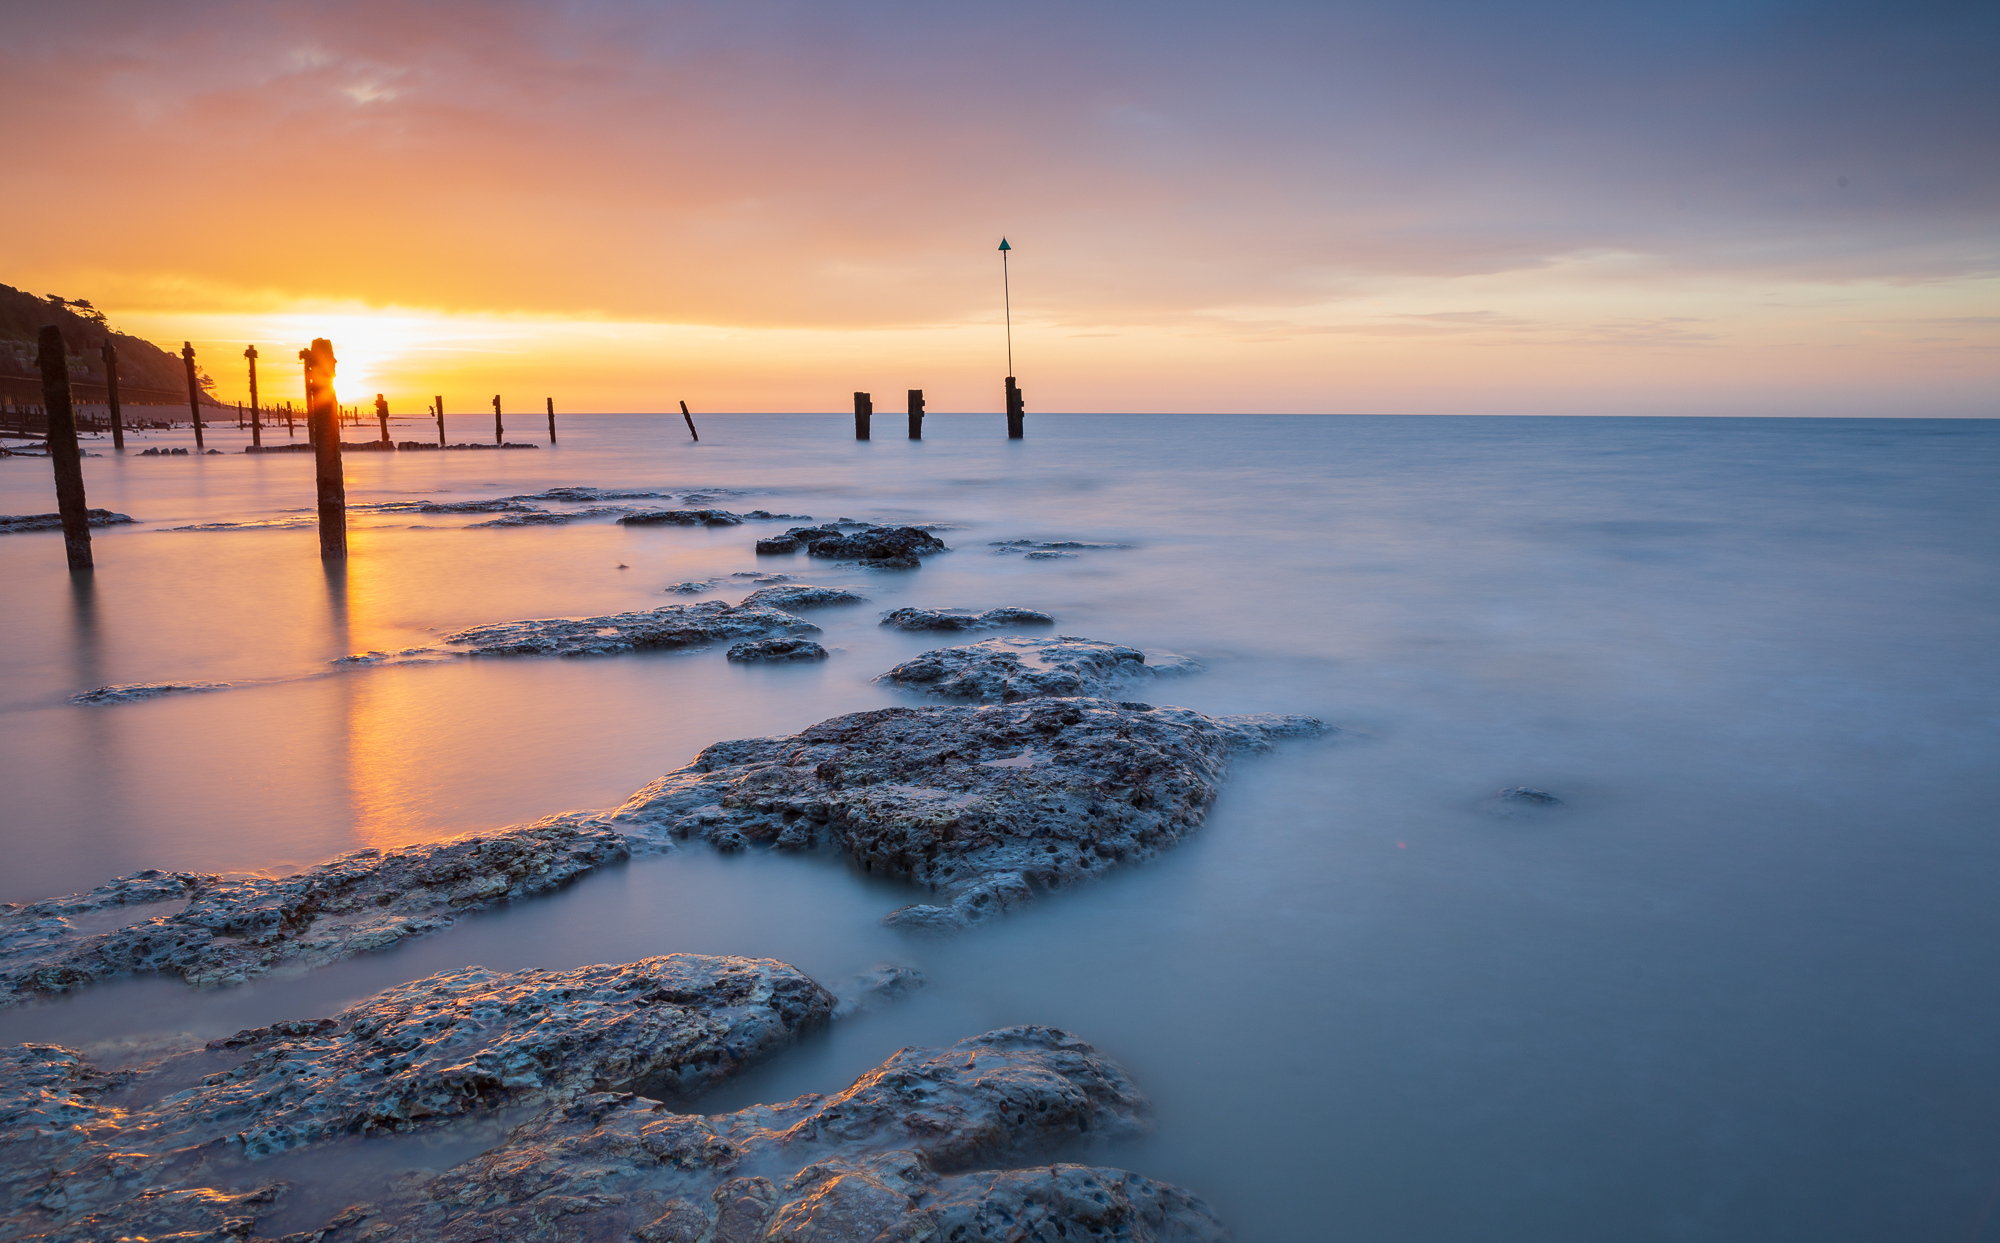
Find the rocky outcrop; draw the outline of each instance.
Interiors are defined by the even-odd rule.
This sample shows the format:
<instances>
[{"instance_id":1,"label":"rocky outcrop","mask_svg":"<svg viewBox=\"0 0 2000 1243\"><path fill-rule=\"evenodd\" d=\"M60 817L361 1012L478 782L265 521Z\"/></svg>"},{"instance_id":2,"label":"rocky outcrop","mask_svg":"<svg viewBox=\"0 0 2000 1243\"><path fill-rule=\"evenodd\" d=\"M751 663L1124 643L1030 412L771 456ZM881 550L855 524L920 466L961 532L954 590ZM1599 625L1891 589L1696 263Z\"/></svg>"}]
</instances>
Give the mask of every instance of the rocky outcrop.
<instances>
[{"instance_id":1,"label":"rocky outcrop","mask_svg":"<svg viewBox=\"0 0 2000 1243\"><path fill-rule=\"evenodd\" d=\"M775 608L788 611L810 608L867 603L867 597L846 589L797 584L763 588L751 593L741 602L741 606Z\"/></svg>"},{"instance_id":2,"label":"rocky outcrop","mask_svg":"<svg viewBox=\"0 0 2000 1243\"><path fill-rule=\"evenodd\" d=\"M490 520L469 524L467 529L565 525L577 521L603 518L630 513L629 508L622 506L596 506L580 510L558 511L529 510L525 505L518 508L529 512L511 512Z\"/></svg>"},{"instance_id":3,"label":"rocky outcrop","mask_svg":"<svg viewBox=\"0 0 2000 1243\"><path fill-rule=\"evenodd\" d=\"M1199 671L1202 666L1187 658L1156 652L1151 659L1138 649L1069 636L1052 638L1006 637L926 652L889 670L877 680L948 697L1004 702L1047 696L1102 696L1131 683L1156 677Z\"/></svg>"},{"instance_id":4,"label":"rocky outcrop","mask_svg":"<svg viewBox=\"0 0 2000 1243\"><path fill-rule=\"evenodd\" d=\"M807 662L827 659L829 654L823 646L811 640L795 638L780 638L741 642L733 645L726 651L726 658L733 662L755 663L760 662Z\"/></svg>"},{"instance_id":5,"label":"rocky outcrop","mask_svg":"<svg viewBox=\"0 0 2000 1243\"><path fill-rule=\"evenodd\" d=\"M60 530L62 526L61 516L58 512L32 515L0 515L0 534L53 530ZM100 527L132 523L136 520L129 516L100 508L90 508L86 512L89 527Z\"/></svg>"},{"instance_id":6,"label":"rocky outcrop","mask_svg":"<svg viewBox=\"0 0 2000 1243\"><path fill-rule=\"evenodd\" d=\"M764 555L791 553L803 550L815 558L856 561L870 568L918 568L922 557L949 550L947 545L926 530L911 526L865 526L855 530L840 522L821 526L791 528L785 535L758 540L755 551Z\"/></svg>"},{"instance_id":7,"label":"rocky outcrop","mask_svg":"<svg viewBox=\"0 0 2000 1243\"><path fill-rule=\"evenodd\" d=\"M1480 802L1480 809L1490 814L1508 818L1530 817L1566 807L1565 800L1549 792L1523 786L1501 789Z\"/></svg>"},{"instance_id":8,"label":"rocky outcrop","mask_svg":"<svg viewBox=\"0 0 2000 1243\"><path fill-rule=\"evenodd\" d=\"M69 702L84 705L99 705L131 703L173 694L196 693L229 689L231 684L211 682L185 682L180 683L120 684L98 688L69 697Z\"/></svg>"},{"instance_id":9,"label":"rocky outcrop","mask_svg":"<svg viewBox=\"0 0 2000 1243\"><path fill-rule=\"evenodd\" d=\"M390 851L360 850L285 879L229 879L184 872L144 871L79 895L0 907L0 1007L59 994L108 977L137 973L173 974L197 985L238 983L278 968L318 966L450 926L457 914L552 890L629 852L623 837L587 820L560 817L512 830Z\"/></svg>"},{"instance_id":10,"label":"rocky outcrop","mask_svg":"<svg viewBox=\"0 0 2000 1243\"><path fill-rule=\"evenodd\" d=\"M824 842L844 850L867 870L938 890L944 902L907 907L889 917L898 927L939 932L961 928L1024 901L1038 889L1061 887L1167 848L1200 826L1235 752L1267 749L1272 738L1320 734L1323 725L1307 717L1210 717L1185 709L1075 698L1028 700L1008 706L897 707L838 716L794 735L719 743L643 789L608 818L610 826L640 838L703 840L726 852L761 845L798 849Z\"/></svg>"},{"instance_id":11,"label":"rocky outcrop","mask_svg":"<svg viewBox=\"0 0 2000 1243\"><path fill-rule=\"evenodd\" d=\"M1004 606L980 612L958 609L926 609L907 607L890 611L882 615L881 625L908 631L971 631L1054 624L1054 618L1044 612L1020 607Z\"/></svg>"},{"instance_id":12,"label":"rocky outcrop","mask_svg":"<svg viewBox=\"0 0 2000 1243\"><path fill-rule=\"evenodd\" d=\"M69 1243L112 1238L250 1239L286 1192L282 1182L256 1186L255 1155L313 1143L334 1133L425 1125L432 1107L456 1114L539 1097L553 1103L497 1146L436 1176L413 1174L382 1183L296 1240L553 1243L579 1239L682 1243L764 1240L1009 1240L1083 1238L1151 1243L1221 1243L1229 1236L1202 1202L1183 1190L1118 1170L1046 1162L1054 1156L1143 1130L1147 1104L1120 1069L1074 1036L1041 1026L1000 1029L941 1050L904 1049L839 1093L713 1115L681 1113L635 1090L653 1065L727 1074L745 1061L703 1062L716 1049L774 1050L825 1018L825 992L780 963L675 956L579 973L456 973L389 991L328 1022L244 1034L231 1053L243 1060L192 1089L126 1111L105 1107L106 1088L171 1074L171 1061L134 1076L102 1077L68 1049L31 1045L0 1067L0 1101L8 1107L0 1170L10 1182L9 1233ZM252 1168L224 1166L198 1138L234 1126L219 1146L252 1157Z\"/></svg>"},{"instance_id":13,"label":"rocky outcrop","mask_svg":"<svg viewBox=\"0 0 2000 1243\"><path fill-rule=\"evenodd\" d=\"M595 656L643 650L697 647L720 641L818 633L818 628L784 611L756 606L732 606L717 600L627 613L577 619L545 619L489 624L446 635L443 642L479 656L556 655L564 656Z\"/></svg>"},{"instance_id":14,"label":"rocky outcrop","mask_svg":"<svg viewBox=\"0 0 2000 1243\"><path fill-rule=\"evenodd\" d=\"M1079 541L1041 541L1018 539L1009 541L995 541L988 543L997 555L1024 555L1029 559L1053 559L1071 556L1080 551L1130 549L1131 545L1119 543L1085 542Z\"/></svg>"},{"instance_id":15,"label":"rocky outcrop","mask_svg":"<svg viewBox=\"0 0 2000 1243\"><path fill-rule=\"evenodd\" d=\"M621 524L630 526L653 525L669 525L722 527L740 525L746 521L761 521L810 520L807 515L775 514L761 509L739 514L724 510L702 508L641 511L620 519Z\"/></svg>"}]
</instances>

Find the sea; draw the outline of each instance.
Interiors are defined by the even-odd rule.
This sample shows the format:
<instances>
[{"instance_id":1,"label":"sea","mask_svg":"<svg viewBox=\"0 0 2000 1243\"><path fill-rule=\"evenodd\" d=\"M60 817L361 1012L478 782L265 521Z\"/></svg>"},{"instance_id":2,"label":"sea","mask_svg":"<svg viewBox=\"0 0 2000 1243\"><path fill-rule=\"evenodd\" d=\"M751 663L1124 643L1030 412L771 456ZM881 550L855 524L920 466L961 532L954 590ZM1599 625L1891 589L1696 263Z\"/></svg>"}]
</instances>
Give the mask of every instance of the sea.
<instances>
[{"instance_id":1,"label":"sea","mask_svg":"<svg viewBox=\"0 0 2000 1243\"><path fill-rule=\"evenodd\" d=\"M69 894L143 868L284 875L352 849L405 845L613 804L717 740L790 733L834 714L923 700L873 679L949 638L882 628L877 615L900 606L1043 609L1066 634L1192 657L1206 670L1134 694L1211 713L1311 713L1338 731L1239 761L1203 829L1179 848L942 941L910 938L879 917L924 895L820 855L673 853L606 869L557 894L465 918L450 931L303 975L202 992L159 978L106 983L61 1001L0 1011L0 1042L60 1041L117 1066L169 1042L330 1013L383 987L447 968L563 968L680 951L778 957L831 984L884 962L920 969L926 989L853 1018L702 1099L710 1111L840 1089L893 1052L1026 1022L1067 1029L1122 1063L1154 1103L1152 1131L1089 1157L1192 1189L1247 1243L1324 1239L1360 1243L1996 1243L2000 1218L2000 420L1029 414L1025 440L1007 441L1002 415L932 414L919 442L888 416L860 443L846 415L699 415L696 443L678 414L577 416L509 418L512 451L349 453L350 558L331 569L318 556L310 454L246 455L234 421L207 431L221 455L144 456L192 442L188 428L85 441L88 500L138 521L94 532L95 573L71 577L58 532L0 536L0 902ZM611 613L748 594L760 572L857 590L869 604L812 613L831 658L811 665L732 665L718 648L585 659L466 659L420 666L330 664L347 654L408 649L479 622ZM699 494L714 508L932 525L951 548L908 571L756 555L753 540L793 523L625 528L608 516L523 528L369 505L533 495L557 486ZM465 1156L390 1141L314 1175L333 1184ZM0 459L0 513L54 509L48 461ZM225 682L227 689L91 707L69 697L107 684ZM1030 559L1009 541L1113 545ZM1494 800L1516 786L1551 793L1559 806ZM490 424L467 416L452 439L490 439ZM396 439L431 439L428 422L397 420Z\"/></svg>"}]
</instances>

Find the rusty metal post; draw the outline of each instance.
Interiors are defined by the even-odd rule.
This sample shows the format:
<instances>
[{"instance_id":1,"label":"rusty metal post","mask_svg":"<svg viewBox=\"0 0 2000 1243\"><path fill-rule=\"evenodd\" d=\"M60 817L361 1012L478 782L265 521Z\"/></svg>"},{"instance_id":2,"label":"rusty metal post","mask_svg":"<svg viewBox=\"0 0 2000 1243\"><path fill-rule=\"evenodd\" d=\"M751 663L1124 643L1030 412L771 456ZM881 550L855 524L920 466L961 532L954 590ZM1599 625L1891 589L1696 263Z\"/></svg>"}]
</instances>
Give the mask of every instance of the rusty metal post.
<instances>
[{"instance_id":1,"label":"rusty metal post","mask_svg":"<svg viewBox=\"0 0 2000 1243\"><path fill-rule=\"evenodd\" d=\"M200 408L200 391L195 372L195 354L190 342L184 342L184 348L181 355L184 361L197 453L204 449L203 432L203 424Z\"/></svg>"},{"instance_id":2,"label":"rusty metal post","mask_svg":"<svg viewBox=\"0 0 2000 1243\"><path fill-rule=\"evenodd\" d=\"M124 448L124 432L118 383L117 362L115 346L107 339L99 348L104 364L114 449L122 452Z\"/></svg>"},{"instance_id":3,"label":"rusty metal post","mask_svg":"<svg viewBox=\"0 0 2000 1243\"><path fill-rule=\"evenodd\" d=\"M46 442L52 463L69 570L87 571L93 568L87 504L80 463L80 455L66 359L66 348L59 327L51 325L41 328L38 339L38 362L41 373L46 414Z\"/></svg>"},{"instance_id":4,"label":"rusty metal post","mask_svg":"<svg viewBox=\"0 0 2000 1243\"><path fill-rule=\"evenodd\" d=\"M504 433L502 419L502 407L500 395L495 394L492 401L495 417L495 441L496 445L504 444Z\"/></svg>"}]
</instances>

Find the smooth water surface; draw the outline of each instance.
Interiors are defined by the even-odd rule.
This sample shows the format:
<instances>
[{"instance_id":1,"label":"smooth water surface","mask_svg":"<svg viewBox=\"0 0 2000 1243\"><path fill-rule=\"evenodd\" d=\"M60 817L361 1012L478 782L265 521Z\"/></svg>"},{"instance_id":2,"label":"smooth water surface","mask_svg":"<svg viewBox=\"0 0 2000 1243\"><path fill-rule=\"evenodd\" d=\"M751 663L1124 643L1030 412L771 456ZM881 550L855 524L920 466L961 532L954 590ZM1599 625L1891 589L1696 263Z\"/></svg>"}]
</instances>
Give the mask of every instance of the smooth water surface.
<instances>
[{"instance_id":1,"label":"smooth water surface","mask_svg":"<svg viewBox=\"0 0 2000 1243\"><path fill-rule=\"evenodd\" d=\"M712 1109L839 1088L892 1051L1025 1021L1069 1028L1125 1063L1158 1105L1155 1134L1097 1158L1196 1189L1247 1243L1330 1237L1366 1243L2000 1239L2000 998L1995 681L2000 610L2000 425L1996 422L1041 416L1012 444L992 416L932 416L925 439L854 442L840 417L709 416L692 446L675 417L577 416L538 451L348 456L350 500L482 499L566 485L718 491L720 508L947 524L952 551L902 574L754 556L762 527L464 529L481 518L356 514L346 570L323 571L311 528L169 532L171 526L270 519L313 503L309 456L88 459L90 501L145 521L96 534L96 575L72 581L56 534L0 536L0 735L7 757L0 901L70 893L140 867L285 872L359 846L390 846L614 803L716 739L792 731L834 713L913 700L870 679L942 640L878 629L877 612L902 605L1041 608L1067 633L1197 656L1209 671L1140 694L1212 712L1312 712L1343 733L1241 763L1204 831L1183 849L944 943L903 939L875 921L917 895L822 858L718 857L700 849L635 862L386 954L217 993L143 980L0 1016L0 1038L92 1044L105 1059L139 1057L165 1037L323 1014L387 984L466 964L556 968L681 950L778 956L832 984L883 960L920 966L933 986L759 1069L705 1102ZM709 652L334 669L335 656L408 647L475 623L654 607L666 584L756 570L858 588L871 604L812 613L834 657L816 668L737 667ZM65 700L107 683L227 681L233 689L104 708ZM53 508L47 462L0 460L0 513ZM1565 810L1509 820L1479 810L1482 798L1516 784L1557 792ZM1020 538L1129 543L1055 561L994 554L989 542Z\"/></svg>"}]
</instances>

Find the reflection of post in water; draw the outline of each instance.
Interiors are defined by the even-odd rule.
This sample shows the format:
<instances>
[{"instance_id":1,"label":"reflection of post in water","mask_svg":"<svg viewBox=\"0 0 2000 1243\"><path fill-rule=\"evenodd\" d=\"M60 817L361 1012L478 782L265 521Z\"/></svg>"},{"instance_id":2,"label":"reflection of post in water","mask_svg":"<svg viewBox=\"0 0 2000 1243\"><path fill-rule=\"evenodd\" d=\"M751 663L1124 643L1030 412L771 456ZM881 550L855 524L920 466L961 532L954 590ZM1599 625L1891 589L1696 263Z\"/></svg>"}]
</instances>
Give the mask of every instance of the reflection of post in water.
<instances>
[{"instance_id":1,"label":"reflection of post in water","mask_svg":"<svg viewBox=\"0 0 2000 1243\"><path fill-rule=\"evenodd\" d=\"M323 561L323 569L327 588L330 645L341 657L352 653L350 629L348 565L345 559Z\"/></svg>"},{"instance_id":2,"label":"reflection of post in water","mask_svg":"<svg viewBox=\"0 0 2000 1243\"><path fill-rule=\"evenodd\" d=\"M73 622L72 626L75 684L81 690L91 690L106 684L102 675L94 574L71 574L70 579ZM99 716L113 715L108 713L92 713L86 715Z\"/></svg>"}]
</instances>

